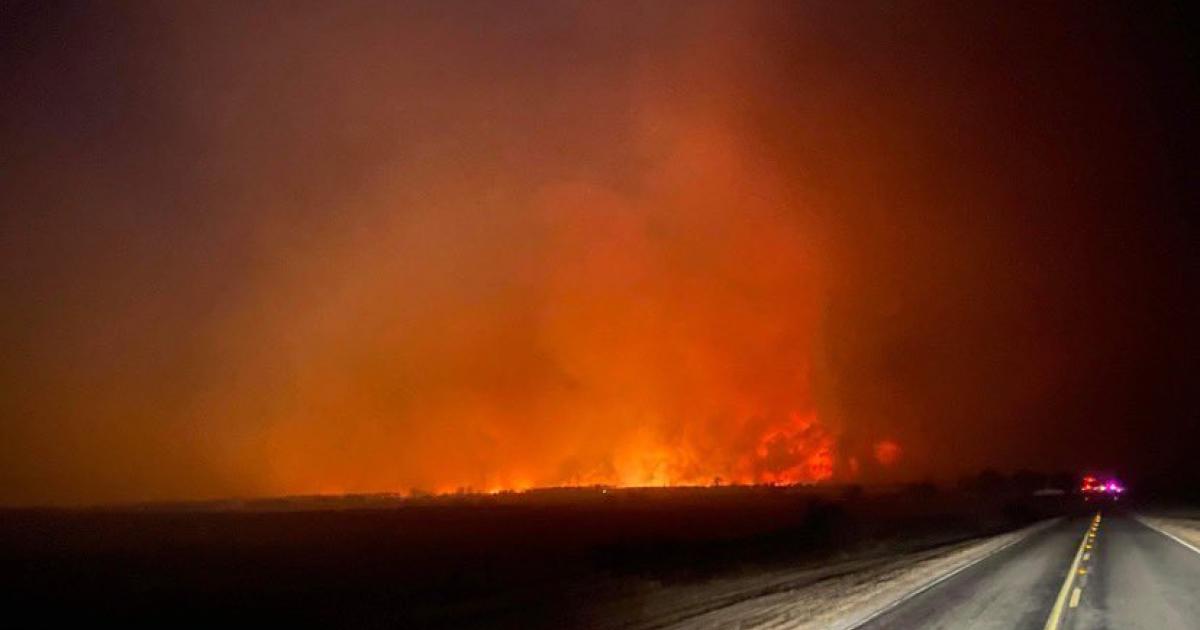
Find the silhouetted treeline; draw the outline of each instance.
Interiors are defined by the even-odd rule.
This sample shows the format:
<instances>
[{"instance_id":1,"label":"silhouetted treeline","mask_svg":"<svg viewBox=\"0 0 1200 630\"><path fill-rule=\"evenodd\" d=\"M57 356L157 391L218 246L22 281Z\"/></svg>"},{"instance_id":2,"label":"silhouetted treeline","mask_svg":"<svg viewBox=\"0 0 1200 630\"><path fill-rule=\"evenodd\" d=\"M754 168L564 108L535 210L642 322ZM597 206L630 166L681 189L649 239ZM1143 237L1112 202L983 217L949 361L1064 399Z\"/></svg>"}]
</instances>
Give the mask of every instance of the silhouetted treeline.
<instances>
[{"instance_id":1,"label":"silhouetted treeline","mask_svg":"<svg viewBox=\"0 0 1200 630\"><path fill-rule=\"evenodd\" d=\"M989 467L975 474L961 477L957 485L959 489L971 493L987 495L1027 495L1042 490L1055 490L1071 494L1079 485L1080 477L1076 474L1062 471L1048 472L1041 472L1023 469L1007 475Z\"/></svg>"}]
</instances>

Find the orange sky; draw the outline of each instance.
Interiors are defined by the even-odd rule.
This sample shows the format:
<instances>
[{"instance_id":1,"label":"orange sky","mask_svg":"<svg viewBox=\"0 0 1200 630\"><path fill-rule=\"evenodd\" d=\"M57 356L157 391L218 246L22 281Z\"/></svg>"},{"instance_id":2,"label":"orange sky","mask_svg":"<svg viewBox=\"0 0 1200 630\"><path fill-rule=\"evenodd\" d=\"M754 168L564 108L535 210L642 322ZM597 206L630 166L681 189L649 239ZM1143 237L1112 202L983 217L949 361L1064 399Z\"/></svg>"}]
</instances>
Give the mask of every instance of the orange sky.
<instances>
[{"instance_id":1,"label":"orange sky","mask_svg":"<svg viewBox=\"0 0 1200 630\"><path fill-rule=\"evenodd\" d=\"M1164 427L1184 417L1189 338L1179 271L1186 231L1175 228L1172 149L1154 130L1169 128L1174 75L1146 69L1172 56L1169 40L1133 39L1117 10L1089 12L1039 5L1010 12L1002 4L873 10L852 3L212 3L31 8L7 23L3 91L3 176L0 503L81 503L311 492L448 491L574 484L703 484L945 478L984 467L1044 466L1064 440L1083 440L1063 464L1114 466L1137 435L1168 435ZM1136 415L1161 419L1160 432L1126 420Z\"/></svg>"},{"instance_id":2,"label":"orange sky","mask_svg":"<svg viewBox=\"0 0 1200 630\"><path fill-rule=\"evenodd\" d=\"M323 235L313 258L283 254L263 268L241 309L223 323L232 339L254 334L267 350L234 345L227 361L250 374L244 382L213 397L218 406L196 412L241 426L261 423L253 453L265 456L260 476L267 492L324 491L493 489L564 484L642 485L818 481L833 474L834 423L818 417L811 387L812 341L821 307L820 236L808 225L805 201L736 129L736 101L719 62L735 44L703 37L718 25L716 13L681 22L676 46L605 68L605 79L575 79L569 66L559 78L587 94L570 117L608 117L608 107L626 110L599 130L564 130L568 134L592 132L612 167L589 160L554 175L557 150L538 147L532 154L493 153L467 145L471 160L414 174L400 167L371 179L325 224L307 227ZM283 400L268 396L265 416L238 417L263 400L261 375L273 374L281 347L291 359ZM267 223L260 227L267 248L277 247L289 226ZM674 90L695 80L708 84L700 99L682 98ZM487 125L495 113L467 111L461 125ZM486 87L501 93L530 78L520 74ZM286 317L260 310L267 304L283 306ZM551 107L561 104L553 93L537 97Z\"/></svg>"}]
</instances>

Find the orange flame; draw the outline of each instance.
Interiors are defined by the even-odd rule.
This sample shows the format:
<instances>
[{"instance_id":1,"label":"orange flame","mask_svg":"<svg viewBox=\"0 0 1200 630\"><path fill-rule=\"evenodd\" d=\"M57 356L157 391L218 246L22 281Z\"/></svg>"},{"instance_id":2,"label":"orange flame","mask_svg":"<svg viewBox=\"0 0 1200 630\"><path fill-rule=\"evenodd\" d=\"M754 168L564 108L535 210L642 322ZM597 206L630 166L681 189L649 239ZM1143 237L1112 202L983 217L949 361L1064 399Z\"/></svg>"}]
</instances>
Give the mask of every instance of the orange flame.
<instances>
[{"instance_id":1,"label":"orange flame","mask_svg":"<svg viewBox=\"0 0 1200 630\"><path fill-rule=\"evenodd\" d=\"M836 438L828 419L819 420L811 373L823 309L824 257L809 201L716 102L699 105L652 81L631 88L638 115L623 124L612 154L635 166L612 173L570 169L536 178L488 154L479 156L478 181L423 172L378 180L359 206L345 209L356 229L332 225L320 254L266 269L244 310L235 310L218 339L230 341L222 362L237 368L201 402L197 415L224 419L237 440L222 453L253 473L263 467L259 493L289 493L333 485L348 491L495 491L552 486L636 486L817 483L834 476Z\"/></svg>"},{"instance_id":2,"label":"orange flame","mask_svg":"<svg viewBox=\"0 0 1200 630\"><path fill-rule=\"evenodd\" d=\"M753 459L749 463L754 481L776 484L810 483L829 479L833 473L833 442L816 422L815 413L804 416L793 412L786 423L772 427L760 437Z\"/></svg>"}]
</instances>

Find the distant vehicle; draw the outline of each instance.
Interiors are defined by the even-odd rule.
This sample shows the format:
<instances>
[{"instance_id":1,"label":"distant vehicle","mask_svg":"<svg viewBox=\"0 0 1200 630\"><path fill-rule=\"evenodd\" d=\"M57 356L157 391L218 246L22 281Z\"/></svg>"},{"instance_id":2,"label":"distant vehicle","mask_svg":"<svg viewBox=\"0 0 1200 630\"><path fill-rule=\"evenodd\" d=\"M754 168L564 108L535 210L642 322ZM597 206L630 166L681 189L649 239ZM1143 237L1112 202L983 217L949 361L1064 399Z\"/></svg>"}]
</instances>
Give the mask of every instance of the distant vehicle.
<instances>
[{"instance_id":1,"label":"distant vehicle","mask_svg":"<svg viewBox=\"0 0 1200 630\"><path fill-rule=\"evenodd\" d=\"M1100 479L1092 475L1088 475L1083 478L1080 491L1086 501L1097 500L1118 500L1125 491L1124 487L1116 478Z\"/></svg>"}]
</instances>

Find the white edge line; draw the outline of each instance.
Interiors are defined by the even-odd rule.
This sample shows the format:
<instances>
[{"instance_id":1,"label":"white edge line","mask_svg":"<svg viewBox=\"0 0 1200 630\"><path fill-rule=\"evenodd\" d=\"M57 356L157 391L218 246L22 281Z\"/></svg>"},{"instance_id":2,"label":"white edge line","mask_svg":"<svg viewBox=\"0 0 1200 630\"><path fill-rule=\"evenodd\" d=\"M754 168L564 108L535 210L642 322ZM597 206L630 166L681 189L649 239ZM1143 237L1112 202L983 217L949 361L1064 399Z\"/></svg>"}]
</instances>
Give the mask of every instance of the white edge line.
<instances>
[{"instance_id":1,"label":"white edge line","mask_svg":"<svg viewBox=\"0 0 1200 630\"><path fill-rule=\"evenodd\" d=\"M861 620L852 622L848 625L842 626L843 630L854 630L861 627L887 613L963 571L1025 540L1035 532L1047 528L1052 524L1062 519L1062 517L1057 517L1029 527L1024 534L988 553L953 570L938 577L911 591Z\"/></svg>"},{"instance_id":2,"label":"white edge line","mask_svg":"<svg viewBox=\"0 0 1200 630\"><path fill-rule=\"evenodd\" d=\"M1192 551L1200 554L1200 549L1188 542L1144 520L1140 514L1135 516L1136 520L1143 525L1163 535L1186 547Z\"/></svg>"}]
</instances>

